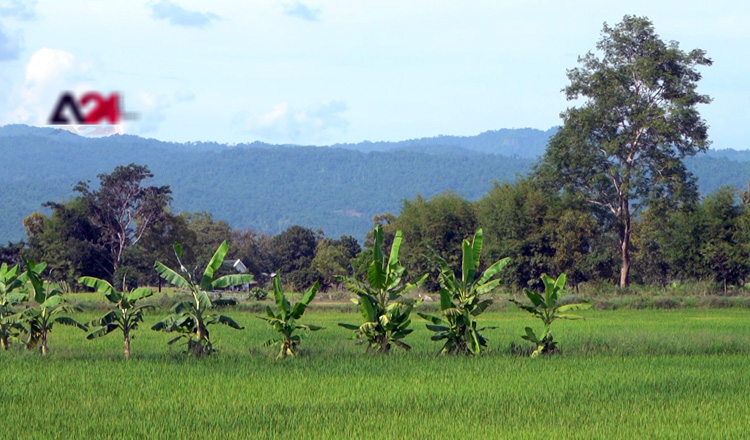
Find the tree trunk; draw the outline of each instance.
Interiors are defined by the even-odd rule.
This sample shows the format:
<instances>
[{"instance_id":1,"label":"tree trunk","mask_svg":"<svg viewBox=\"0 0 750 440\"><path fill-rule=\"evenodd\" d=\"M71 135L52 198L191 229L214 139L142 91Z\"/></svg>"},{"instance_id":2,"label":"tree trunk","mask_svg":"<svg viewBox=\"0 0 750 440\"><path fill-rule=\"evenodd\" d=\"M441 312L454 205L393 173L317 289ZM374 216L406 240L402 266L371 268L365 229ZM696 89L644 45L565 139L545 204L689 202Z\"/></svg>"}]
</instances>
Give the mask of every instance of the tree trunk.
<instances>
[{"instance_id":1,"label":"tree trunk","mask_svg":"<svg viewBox=\"0 0 750 440\"><path fill-rule=\"evenodd\" d=\"M627 287L629 284L629 273L631 264L630 259L631 220L629 208L629 201L626 200L624 204L624 226L621 247L621 252L622 262L620 278L620 287Z\"/></svg>"},{"instance_id":2,"label":"tree trunk","mask_svg":"<svg viewBox=\"0 0 750 440\"><path fill-rule=\"evenodd\" d=\"M124 355L126 359L129 359L131 354L130 342L130 338L128 333L126 331L124 338Z\"/></svg>"},{"instance_id":3,"label":"tree trunk","mask_svg":"<svg viewBox=\"0 0 750 440\"><path fill-rule=\"evenodd\" d=\"M8 349L8 338L7 334L2 333L4 334L0 335L0 346L2 349L7 351Z\"/></svg>"},{"instance_id":4,"label":"tree trunk","mask_svg":"<svg viewBox=\"0 0 750 440\"><path fill-rule=\"evenodd\" d=\"M47 344L47 335L46 331L42 331L41 337L41 341L40 351L42 355L44 355L48 354L49 350Z\"/></svg>"}]
</instances>

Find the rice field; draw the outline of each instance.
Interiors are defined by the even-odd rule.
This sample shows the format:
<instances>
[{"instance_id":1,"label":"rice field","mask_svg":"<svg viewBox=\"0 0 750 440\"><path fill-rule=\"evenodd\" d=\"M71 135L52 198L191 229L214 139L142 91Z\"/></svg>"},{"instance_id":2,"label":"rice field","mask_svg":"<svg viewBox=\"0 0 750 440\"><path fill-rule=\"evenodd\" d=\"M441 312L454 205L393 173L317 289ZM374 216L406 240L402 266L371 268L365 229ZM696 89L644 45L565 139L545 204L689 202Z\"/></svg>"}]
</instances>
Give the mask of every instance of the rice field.
<instances>
[{"instance_id":1,"label":"rice field","mask_svg":"<svg viewBox=\"0 0 750 440\"><path fill-rule=\"evenodd\" d=\"M440 345L431 341L421 318L414 319L415 332L406 339L414 348L409 353L397 350L389 356L368 355L337 322L360 322L358 313L310 309L302 321L327 327L304 340L299 358L275 361L276 349L261 346L274 333L253 313L225 310L246 328L242 331L213 326L212 339L220 353L200 360L181 355L181 347L165 345L170 335L149 330L162 312L150 315L133 342L133 360L122 359L122 341L117 333L89 342L81 330L56 326L50 337L51 354L45 358L17 347L0 355L0 417L4 422L0 438L216 438L227 439L474 438L532 439L547 438L747 438L750 432L750 311L742 309L584 311L584 321L556 321L553 328L564 352L563 356L531 359L514 354L510 343L527 343L519 338L527 324L539 328L529 315L512 309L484 314L482 323L499 327L488 332L490 351L479 358L435 357ZM88 321L98 314L89 311L75 317Z\"/></svg>"}]
</instances>

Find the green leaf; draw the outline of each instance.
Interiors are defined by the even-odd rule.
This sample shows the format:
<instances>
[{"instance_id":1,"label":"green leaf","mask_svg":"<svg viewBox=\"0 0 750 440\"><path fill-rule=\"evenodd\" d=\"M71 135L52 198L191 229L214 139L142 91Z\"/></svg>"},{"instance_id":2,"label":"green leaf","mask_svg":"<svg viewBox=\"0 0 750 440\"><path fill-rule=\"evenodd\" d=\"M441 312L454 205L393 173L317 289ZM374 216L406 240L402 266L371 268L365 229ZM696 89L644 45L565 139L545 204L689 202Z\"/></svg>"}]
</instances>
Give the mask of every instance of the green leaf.
<instances>
[{"instance_id":1,"label":"green leaf","mask_svg":"<svg viewBox=\"0 0 750 440\"><path fill-rule=\"evenodd\" d=\"M107 335L119 327L114 324L108 324L97 329L93 331L87 335L87 339L90 340Z\"/></svg>"},{"instance_id":2,"label":"green leaf","mask_svg":"<svg viewBox=\"0 0 750 440\"><path fill-rule=\"evenodd\" d=\"M436 325L440 324L444 324L446 322L441 318L436 316L424 314L425 313L418 312L417 314L424 319L431 322Z\"/></svg>"},{"instance_id":3,"label":"green leaf","mask_svg":"<svg viewBox=\"0 0 750 440\"><path fill-rule=\"evenodd\" d=\"M359 326L357 325L350 324L344 323L338 323L338 326L342 327L349 330L359 330Z\"/></svg>"},{"instance_id":4,"label":"green leaf","mask_svg":"<svg viewBox=\"0 0 750 440\"><path fill-rule=\"evenodd\" d=\"M318 290L320 285L318 281L316 281L313 286L309 289L307 291L299 302L295 304L291 314L291 317L295 319L299 319L303 314L307 306L314 298Z\"/></svg>"},{"instance_id":5,"label":"green leaf","mask_svg":"<svg viewBox=\"0 0 750 440\"><path fill-rule=\"evenodd\" d=\"M148 288L137 288L130 292L127 296L127 301L134 302L138 300L152 296L153 292Z\"/></svg>"},{"instance_id":6,"label":"green leaf","mask_svg":"<svg viewBox=\"0 0 750 440\"><path fill-rule=\"evenodd\" d=\"M402 230L397 230L392 244L390 253L389 257L388 266L391 267L399 264L398 259L401 244L402 240Z\"/></svg>"},{"instance_id":7,"label":"green leaf","mask_svg":"<svg viewBox=\"0 0 750 440\"><path fill-rule=\"evenodd\" d=\"M446 326L436 325L427 324L426 327L430 330L434 332L446 332L450 330L450 328Z\"/></svg>"},{"instance_id":8,"label":"green leaf","mask_svg":"<svg viewBox=\"0 0 750 440\"><path fill-rule=\"evenodd\" d=\"M467 240L462 240L462 279L466 285L473 283L476 268L474 265L473 249L470 242Z\"/></svg>"},{"instance_id":9,"label":"green leaf","mask_svg":"<svg viewBox=\"0 0 750 440\"><path fill-rule=\"evenodd\" d=\"M507 257L493 263L488 269L487 268L477 282L478 286L484 284L489 280L502 271L511 261L511 257Z\"/></svg>"},{"instance_id":10,"label":"green leaf","mask_svg":"<svg viewBox=\"0 0 750 440\"><path fill-rule=\"evenodd\" d=\"M567 277L565 273L561 273L558 278L555 282L553 287L557 290L562 291L566 283L566 279Z\"/></svg>"},{"instance_id":11,"label":"green leaf","mask_svg":"<svg viewBox=\"0 0 750 440\"><path fill-rule=\"evenodd\" d=\"M274 279L273 286L274 284L274 291L275 299L277 306L278 310L286 316L290 313L290 303L286 297L280 279L281 277L279 273Z\"/></svg>"},{"instance_id":12,"label":"green leaf","mask_svg":"<svg viewBox=\"0 0 750 440\"><path fill-rule=\"evenodd\" d=\"M191 290L191 286L189 282L183 277L171 269L166 266L158 261L154 263L154 268L161 277L165 279L168 283L184 289Z\"/></svg>"},{"instance_id":13,"label":"green leaf","mask_svg":"<svg viewBox=\"0 0 750 440\"><path fill-rule=\"evenodd\" d=\"M369 297L362 297L361 306L362 314L364 318L367 322L376 322L377 318L374 308Z\"/></svg>"},{"instance_id":14,"label":"green leaf","mask_svg":"<svg viewBox=\"0 0 750 440\"><path fill-rule=\"evenodd\" d=\"M471 312L472 316L477 316L484 312L493 302L493 300L491 299L480 301L477 305Z\"/></svg>"},{"instance_id":15,"label":"green leaf","mask_svg":"<svg viewBox=\"0 0 750 440\"><path fill-rule=\"evenodd\" d=\"M59 323L65 325L77 327L82 330L87 331L88 329L86 326L78 322L72 318L65 316L55 317L54 322Z\"/></svg>"},{"instance_id":16,"label":"green leaf","mask_svg":"<svg viewBox=\"0 0 750 440\"><path fill-rule=\"evenodd\" d=\"M98 292L103 293L114 293L115 291L112 285L108 282L104 280L95 277L85 276L79 278L78 282L94 289Z\"/></svg>"},{"instance_id":17,"label":"green leaf","mask_svg":"<svg viewBox=\"0 0 750 440\"><path fill-rule=\"evenodd\" d=\"M454 306L451 293L446 289L441 289L440 293L441 303L441 310L445 310L451 308L455 307Z\"/></svg>"},{"instance_id":18,"label":"green leaf","mask_svg":"<svg viewBox=\"0 0 750 440\"><path fill-rule=\"evenodd\" d=\"M178 260L182 260L182 258L183 254L181 245L179 243L175 242L173 246L174 251L178 259Z\"/></svg>"},{"instance_id":19,"label":"green leaf","mask_svg":"<svg viewBox=\"0 0 750 440\"><path fill-rule=\"evenodd\" d=\"M211 283L211 290L219 288L224 288L233 286L237 286L250 283L254 278L252 274L230 274L218 278Z\"/></svg>"},{"instance_id":20,"label":"green leaf","mask_svg":"<svg viewBox=\"0 0 750 440\"><path fill-rule=\"evenodd\" d=\"M471 251L473 258L473 267L475 271L479 268L481 252L482 248L483 240L483 231L480 227L475 233L472 243L472 247ZM473 273L469 281L469 279L464 278L467 283L474 281L474 276Z\"/></svg>"},{"instance_id":21,"label":"green leaf","mask_svg":"<svg viewBox=\"0 0 750 440\"><path fill-rule=\"evenodd\" d=\"M235 321L231 318L227 316L223 315L219 315L217 321L218 323L226 325L232 328L240 330L244 329L245 328L241 326Z\"/></svg>"},{"instance_id":22,"label":"green leaf","mask_svg":"<svg viewBox=\"0 0 750 440\"><path fill-rule=\"evenodd\" d=\"M58 295L54 295L46 299L40 306L43 308L51 308L59 305L65 302L65 300L62 296Z\"/></svg>"},{"instance_id":23,"label":"green leaf","mask_svg":"<svg viewBox=\"0 0 750 440\"><path fill-rule=\"evenodd\" d=\"M221 266L228 251L228 243L225 239L215 252L208 264L204 272L201 283L201 289L208 290L212 288L212 283L214 274Z\"/></svg>"},{"instance_id":24,"label":"green leaf","mask_svg":"<svg viewBox=\"0 0 750 440\"><path fill-rule=\"evenodd\" d=\"M569 304L563 305L557 308L557 312L562 312L578 310L583 310L591 308L592 304L588 303L577 303L575 304Z\"/></svg>"}]
</instances>

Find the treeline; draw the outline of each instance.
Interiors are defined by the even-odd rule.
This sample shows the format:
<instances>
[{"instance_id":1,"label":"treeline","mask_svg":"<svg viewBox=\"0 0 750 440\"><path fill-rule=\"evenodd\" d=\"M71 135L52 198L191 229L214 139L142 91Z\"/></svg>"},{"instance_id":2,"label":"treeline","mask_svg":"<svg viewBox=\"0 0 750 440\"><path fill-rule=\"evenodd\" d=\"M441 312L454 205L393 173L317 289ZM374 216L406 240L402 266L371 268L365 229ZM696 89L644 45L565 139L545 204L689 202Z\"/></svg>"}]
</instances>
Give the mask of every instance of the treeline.
<instances>
[{"instance_id":1,"label":"treeline","mask_svg":"<svg viewBox=\"0 0 750 440\"><path fill-rule=\"evenodd\" d=\"M336 276L351 276L365 280L372 256L373 238L366 236L363 249L355 236L326 237L322 231L293 225L277 235L232 229L226 221L214 219L208 211L175 214L170 211L171 188L144 185L152 176L147 167L131 164L99 176L99 188L93 191L83 182L76 187L77 196L67 201L48 203L52 214L33 213L23 220L28 239L0 248L0 261L16 264L23 258L49 263L49 279L73 284L82 276L94 276L131 287L160 284L153 261L174 262L173 243L180 242L184 251L183 261L196 268L204 267L222 241L229 240L232 260L240 259L259 283L264 284L276 271L295 289L303 291L318 281L323 289L338 288ZM449 191L428 199L421 196L404 201L398 214L387 213L375 216L372 223L382 225L387 250L397 229L403 231L402 262L411 274L431 274L424 288L437 291L439 269L434 263L434 255L442 255L457 274L461 268L461 242L479 228L485 230L484 258L489 261L512 257L502 276L507 287L518 290L538 284L542 274L566 273L572 287L585 282L616 283L620 264L620 242L617 219L570 193L560 192L531 178L497 185L476 203ZM750 273L750 193L723 187L704 198L679 203L655 202L634 218L632 249L632 282L661 287L677 282L700 280L713 282L717 291L744 285Z\"/></svg>"}]
</instances>

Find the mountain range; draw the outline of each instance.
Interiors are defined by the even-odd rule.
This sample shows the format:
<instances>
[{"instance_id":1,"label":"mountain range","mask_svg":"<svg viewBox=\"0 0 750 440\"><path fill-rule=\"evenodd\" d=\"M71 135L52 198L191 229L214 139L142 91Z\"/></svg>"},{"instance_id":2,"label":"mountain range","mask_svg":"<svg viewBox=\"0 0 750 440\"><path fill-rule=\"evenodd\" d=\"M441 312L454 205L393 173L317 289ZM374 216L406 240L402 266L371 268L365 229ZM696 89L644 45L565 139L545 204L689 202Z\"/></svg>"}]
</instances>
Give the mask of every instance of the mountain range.
<instances>
[{"instance_id":1,"label":"mountain range","mask_svg":"<svg viewBox=\"0 0 750 440\"><path fill-rule=\"evenodd\" d=\"M0 153L3 158L3 171L0 175L0 208L0 243L24 238L23 218L35 211L43 211L41 203L74 197L72 188L78 181L89 180L96 186L98 174L112 172L115 166L133 163L147 165L154 174L151 184L171 186L173 193L172 211L207 211L238 229L249 228L274 235L295 224L322 230L328 236L352 235L360 241L372 226L372 216L386 212L398 213L403 200L420 194L426 197L448 190L472 200L480 199L496 182L512 181L528 172L545 149L548 140L556 131L556 127L545 131L528 128L487 131L475 136L441 136L394 142L366 142L325 146L272 145L259 142L231 145L208 142L173 143L127 135L96 138L83 137L58 129L10 125L0 127ZM750 178L750 151L711 150L707 153L686 159L687 166L697 176L701 193L708 193L725 184L745 188Z\"/></svg>"}]
</instances>

